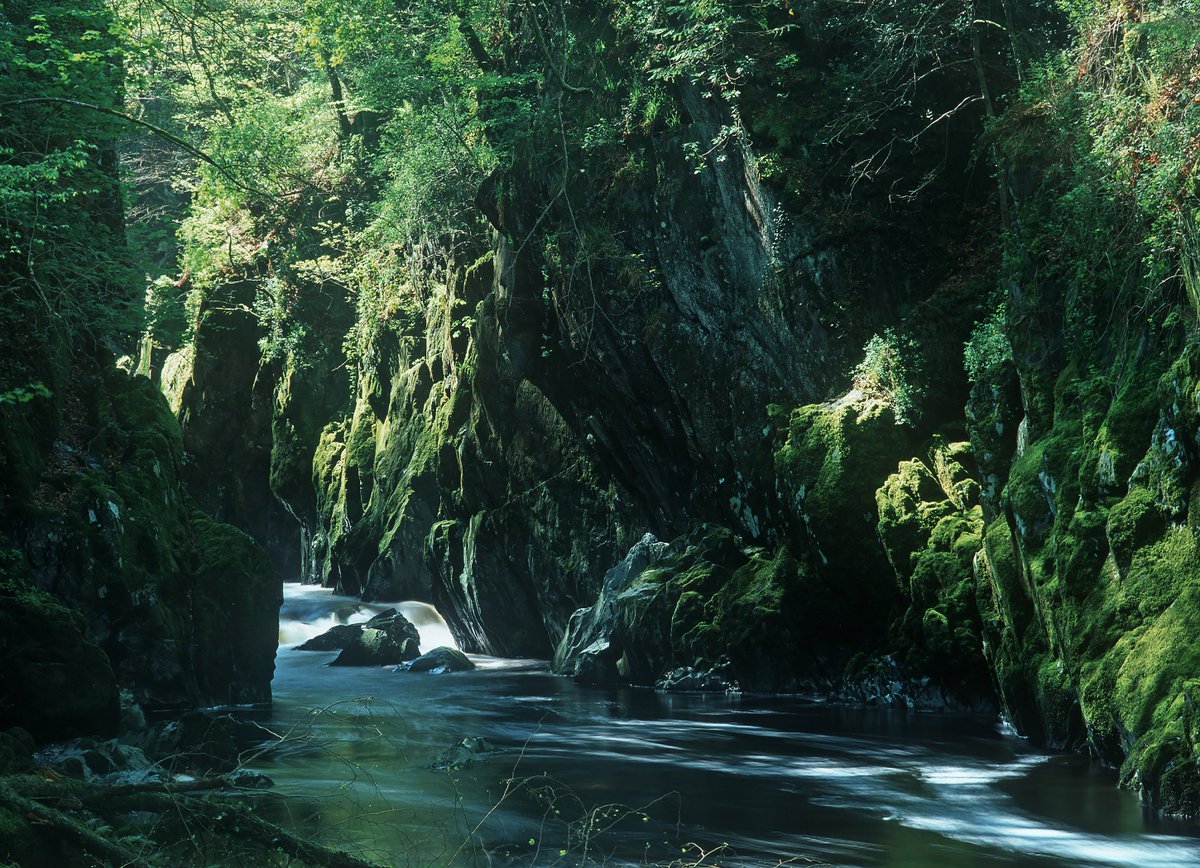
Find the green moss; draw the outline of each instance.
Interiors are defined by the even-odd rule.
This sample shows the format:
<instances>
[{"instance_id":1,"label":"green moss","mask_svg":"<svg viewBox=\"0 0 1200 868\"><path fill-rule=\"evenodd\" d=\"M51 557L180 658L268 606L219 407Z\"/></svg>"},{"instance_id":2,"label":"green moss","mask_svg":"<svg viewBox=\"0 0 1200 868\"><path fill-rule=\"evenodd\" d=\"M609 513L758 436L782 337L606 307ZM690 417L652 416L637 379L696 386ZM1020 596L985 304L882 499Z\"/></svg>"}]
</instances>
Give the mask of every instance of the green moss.
<instances>
[{"instance_id":1,"label":"green moss","mask_svg":"<svg viewBox=\"0 0 1200 868\"><path fill-rule=\"evenodd\" d=\"M1110 403L1102 425L1094 441L1094 448L1097 452L1096 483L1102 493L1114 491L1123 486L1146 451L1159 414L1156 385L1163 372L1158 364L1148 363L1137 367L1133 376L1128 379Z\"/></svg>"},{"instance_id":2,"label":"green moss","mask_svg":"<svg viewBox=\"0 0 1200 868\"><path fill-rule=\"evenodd\" d=\"M891 627L892 654L914 669L939 678L945 686L964 694L963 699L974 700L991 692L988 682L981 676L986 668L982 656L983 638L974 571L975 559L983 543L983 512L979 503L980 489L971 474L972 462L968 443L944 443L936 437L923 460L905 461L875 494L879 509L878 533L907 597L907 607Z\"/></svg>"},{"instance_id":3,"label":"green moss","mask_svg":"<svg viewBox=\"0 0 1200 868\"><path fill-rule=\"evenodd\" d=\"M1023 539L1035 544L1039 543L1051 529L1054 519L1055 499L1042 477L1048 462L1046 453L1050 444L1046 439L1028 447L1014 464L1004 493L1011 506L1015 521Z\"/></svg>"},{"instance_id":4,"label":"green moss","mask_svg":"<svg viewBox=\"0 0 1200 868\"><path fill-rule=\"evenodd\" d=\"M840 620L831 610L829 598L823 598L819 585L806 581L802 567L785 547L770 555L758 551L731 576L728 582L710 601L707 607L715 634L733 662L743 685L760 689L785 689L798 674L794 661L797 650L804 647L812 636L824 633L830 623L821 624L822 618Z\"/></svg>"},{"instance_id":5,"label":"green moss","mask_svg":"<svg viewBox=\"0 0 1200 868\"><path fill-rule=\"evenodd\" d=\"M1063 661L1050 654L1041 654L1032 659L1026 670L1032 672L1036 697L1042 723L1043 737L1046 743L1058 748L1078 747L1076 743L1083 735L1076 703L1077 692L1070 672Z\"/></svg>"},{"instance_id":6,"label":"green moss","mask_svg":"<svg viewBox=\"0 0 1200 868\"><path fill-rule=\"evenodd\" d=\"M949 619L941 612L932 608L926 610L922 618L922 629L926 646L932 654L939 656L946 657L953 653L952 641L952 634Z\"/></svg>"},{"instance_id":7,"label":"green moss","mask_svg":"<svg viewBox=\"0 0 1200 868\"><path fill-rule=\"evenodd\" d=\"M927 541L937 516L931 514L925 505L942 501L942 493L934 477L921 461L912 460L901 462L896 473L892 474L876 492L876 504L879 517L877 531L887 551L889 560L903 586L907 587L911 576L914 557Z\"/></svg>"},{"instance_id":8,"label":"green moss","mask_svg":"<svg viewBox=\"0 0 1200 868\"><path fill-rule=\"evenodd\" d=\"M1109 545L1118 565L1124 570L1128 569L1137 550L1162 532L1165 522L1151 492L1144 487L1134 486L1123 499L1109 511L1106 532Z\"/></svg>"},{"instance_id":9,"label":"green moss","mask_svg":"<svg viewBox=\"0 0 1200 868\"><path fill-rule=\"evenodd\" d=\"M836 564L840 582L853 587L863 597L863 604L878 610L890 609L896 602L896 585L887 580L887 556L878 541L876 493L896 467L896 456L911 453L908 443L912 435L909 429L896 425L892 411L882 402L848 398L835 403L800 407L791 413L787 439L774 455L775 468L790 509L798 547L814 546L821 564Z\"/></svg>"},{"instance_id":10,"label":"green moss","mask_svg":"<svg viewBox=\"0 0 1200 868\"><path fill-rule=\"evenodd\" d=\"M1123 726L1132 732L1144 733L1157 726L1164 727L1171 723L1173 704L1182 697L1185 680L1193 679L1200 670L1200 644L1195 640L1200 634L1200 586L1190 585L1181 592L1176 600L1143 631L1131 634L1122 639L1114 650L1119 655L1123 655L1114 685L1114 710Z\"/></svg>"},{"instance_id":11,"label":"green moss","mask_svg":"<svg viewBox=\"0 0 1200 868\"><path fill-rule=\"evenodd\" d=\"M1074 513L1067 528L1059 532L1055 541L1056 572L1061 578L1067 591L1080 600L1093 591L1100 580L1101 572L1109 552L1106 534L1106 516L1102 510L1079 510Z\"/></svg>"}]
</instances>

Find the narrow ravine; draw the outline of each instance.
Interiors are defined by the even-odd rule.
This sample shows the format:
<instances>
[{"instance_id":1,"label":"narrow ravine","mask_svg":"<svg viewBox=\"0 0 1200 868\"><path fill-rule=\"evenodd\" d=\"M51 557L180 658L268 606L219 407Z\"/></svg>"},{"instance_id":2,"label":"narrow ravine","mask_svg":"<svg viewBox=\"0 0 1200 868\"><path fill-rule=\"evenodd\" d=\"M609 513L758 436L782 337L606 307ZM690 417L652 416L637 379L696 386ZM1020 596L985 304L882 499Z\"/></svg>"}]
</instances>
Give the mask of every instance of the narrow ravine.
<instances>
[{"instance_id":1,"label":"narrow ravine","mask_svg":"<svg viewBox=\"0 0 1200 868\"><path fill-rule=\"evenodd\" d=\"M634 864L698 860L712 850L709 865L761 865L797 857L840 865L1200 865L1200 842L1193 828L1146 816L1133 795L1117 789L1115 775L1078 756L1039 752L986 717L847 708L782 696L669 695L638 689L607 691L579 688L538 662L473 656L477 671L439 675L401 673L385 668L329 668L333 653L297 652L291 645L335 623L363 620L381 609L316 588L286 585L275 680L273 727L290 738L265 767L281 793L292 795L296 822L392 865L486 864L485 850L499 864ZM441 753L465 737L485 739L493 748L464 769L429 769ZM449 634L428 608L406 603L403 610L420 628L423 648L446 643Z\"/></svg>"}]
</instances>

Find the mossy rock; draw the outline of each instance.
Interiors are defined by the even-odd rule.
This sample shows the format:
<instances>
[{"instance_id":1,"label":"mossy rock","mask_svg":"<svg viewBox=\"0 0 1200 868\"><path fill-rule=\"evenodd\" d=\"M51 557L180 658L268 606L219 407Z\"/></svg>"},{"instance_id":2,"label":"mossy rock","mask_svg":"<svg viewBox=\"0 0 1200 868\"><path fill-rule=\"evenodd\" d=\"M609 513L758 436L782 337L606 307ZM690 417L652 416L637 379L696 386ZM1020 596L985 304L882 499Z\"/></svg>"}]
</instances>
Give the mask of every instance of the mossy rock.
<instances>
[{"instance_id":1,"label":"mossy rock","mask_svg":"<svg viewBox=\"0 0 1200 868\"><path fill-rule=\"evenodd\" d=\"M270 686L278 640L278 611L282 601L282 580L264 551L248 535L232 526L215 522L197 511L191 518L199 555L191 604L195 672L202 694L216 704L264 703L270 700Z\"/></svg>"},{"instance_id":2,"label":"mossy rock","mask_svg":"<svg viewBox=\"0 0 1200 868\"><path fill-rule=\"evenodd\" d=\"M1149 489L1135 485L1122 500L1109 510L1106 533L1109 546L1119 567L1124 571L1128 569L1137 550L1161 534L1165 526L1165 521Z\"/></svg>"},{"instance_id":3,"label":"mossy rock","mask_svg":"<svg viewBox=\"0 0 1200 868\"><path fill-rule=\"evenodd\" d=\"M112 735L119 729L120 709L117 682L106 654L85 636L82 617L33 585L20 555L10 549L0 552L0 728L21 727L44 741L69 738L83 734Z\"/></svg>"},{"instance_id":4,"label":"mossy rock","mask_svg":"<svg viewBox=\"0 0 1200 868\"><path fill-rule=\"evenodd\" d=\"M775 452L775 467L792 520L798 551L812 549L821 565L830 565L848 594L859 596L860 605L877 610L891 608L897 601L896 585L888 579L888 561L877 534L878 510L875 493L895 470L898 456L911 454L912 430L897 424L892 410L884 403L852 394L836 402L798 407L790 416L786 442Z\"/></svg>"}]
</instances>

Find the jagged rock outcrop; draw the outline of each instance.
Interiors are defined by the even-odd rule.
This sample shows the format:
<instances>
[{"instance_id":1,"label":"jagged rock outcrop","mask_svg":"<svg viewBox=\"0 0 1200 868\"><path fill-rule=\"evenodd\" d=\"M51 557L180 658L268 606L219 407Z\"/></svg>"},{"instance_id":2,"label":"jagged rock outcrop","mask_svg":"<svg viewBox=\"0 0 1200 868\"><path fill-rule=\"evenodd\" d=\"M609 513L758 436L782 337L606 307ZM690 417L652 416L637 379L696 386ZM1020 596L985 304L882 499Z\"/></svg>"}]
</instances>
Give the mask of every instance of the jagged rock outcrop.
<instances>
[{"instance_id":1,"label":"jagged rock outcrop","mask_svg":"<svg viewBox=\"0 0 1200 868\"><path fill-rule=\"evenodd\" d=\"M202 509L219 521L232 523L254 537L268 552L281 575L299 575L301 550L298 524L271 491L271 467L274 439L274 366L263 366L260 347L261 325L253 309L257 283L248 279L225 284L205 298L197 314L194 341L167 358L162 370L163 387L181 424L184 449L183 480Z\"/></svg>"}]
</instances>

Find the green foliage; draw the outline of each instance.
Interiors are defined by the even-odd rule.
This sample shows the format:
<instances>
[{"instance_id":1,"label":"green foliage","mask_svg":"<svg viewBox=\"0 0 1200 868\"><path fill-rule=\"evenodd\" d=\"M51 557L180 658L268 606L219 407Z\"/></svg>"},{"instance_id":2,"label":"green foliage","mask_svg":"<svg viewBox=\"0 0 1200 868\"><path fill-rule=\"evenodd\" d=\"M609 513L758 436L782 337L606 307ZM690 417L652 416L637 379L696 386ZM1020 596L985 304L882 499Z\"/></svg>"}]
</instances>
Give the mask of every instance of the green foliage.
<instances>
[{"instance_id":1,"label":"green foliage","mask_svg":"<svg viewBox=\"0 0 1200 868\"><path fill-rule=\"evenodd\" d=\"M177 348L188 336L196 313L188 308L188 294L177 282L164 275L150 282L146 291L144 332L156 346L169 349Z\"/></svg>"},{"instance_id":2,"label":"green foliage","mask_svg":"<svg viewBox=\"0 0 1200 868\"><path fill-rule=\"evenodd\" d=\"M30 402L38 398L47 398L51 397L51 392L45 384L39 381L35 381L25 385L12 388L0 393L0 405L9 404L21 404Z\"/></svg>"},{"instance_id":3,"label":"green foliage","mask_svg":"<svg viewBox=\"0 0 1200 868\"><path fill-rule=\"evenodd\" d=\"M275 276L264 279L259 285L254 304L254 310L266 332L259 342L265 361L279 360L299 350L307 327L292 315L293 289Z\"/></svg>"},{"instance_id":4,"label":"green foliage","mask_svg":"<svg viewBox=\"0 0 1200 868\"><path fill-rule=\"evenodd\" d=\"M853 387L868 397L884 401L893 411L896 424L910 425L918 421L920 414L919 402L923 394L917 360L917 348L912 339L899 336L889 328L884 333L875 335L864 346L864 358L853 370Z\"/></svg>"},{"instance_id":5,"label":"green foliage","mask_svg":"<svg viewBox=\"0 0 1200 868\"><path fill-rule=\"evenodd\" d=\"M970 338L964 348L964 367L972 382L979 382L987 374L993 372L1001 366L1012 361L1012 347L1006 329L1006 308L1003 303L994 309L987 319L981 320L975 325Z\"/></svg>"},{"instance_id":6,"label":"green foliage","mask_svg":"<svg viewBox=\"0 0 1200 868\"><path fill-rule=\"evenodd\" d=\"M96 335L137 330L137 306L130 290L133 283L125 258L113 151L118 133L117 121L95 109L56 101L69 100L111 110L118 106L123 56L110 18L100 3L67 4L18 2L7 4L0 25L0 181L0 273L0 307L23 321L5 328L48 335L50 318L67 323L72 330Z\"/></svg>"}]
</instances>

